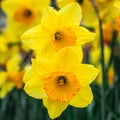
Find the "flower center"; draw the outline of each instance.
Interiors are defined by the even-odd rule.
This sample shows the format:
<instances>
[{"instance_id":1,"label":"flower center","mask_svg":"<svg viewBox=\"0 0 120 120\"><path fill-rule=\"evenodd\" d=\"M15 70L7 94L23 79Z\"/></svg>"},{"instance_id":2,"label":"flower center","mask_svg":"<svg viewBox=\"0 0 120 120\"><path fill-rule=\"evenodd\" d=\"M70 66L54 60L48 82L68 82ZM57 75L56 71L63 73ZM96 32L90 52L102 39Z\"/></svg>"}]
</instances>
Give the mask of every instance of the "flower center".
<instances>
[{"instance_id":1,"label":"flower center","mask_svg":"<svg viewBox=\"0 0 120 120\"><path fill-rule=\"evenodd\" d=\"M69 27L68 28L64 28L56 31L53 38L52 42L56 51L57 51L65 47L70 46L74 46L76 43L76 36L73 30Z\"/></svg>"},{"instance_id":2,"label":"flower center","mask_svg":"<svg viewBox=\"0 0 120 120\"><path fill-rule=\"evenodd\" d=\"M82 4L84 0L75 0L80 4Z\"/></svg>"},{"instance_id":3,"label":"flower center","mask_svg":"<svg viewBox=\"0 0 120 120\"><path fill-rule=\"evenodd\" d=\"M60 40L64 37L63 36L60 32L56 32L55 35L55 40Z\"/></svg>"},{"instance_id":4,"label":"flower center","mask_svg":"<svg viewBox=\"0 0 120 120\"><path fill-rule=\"evenodd\" d=\"M80 88L80 85L78 80L77 80L75 75L69 72L52 72L48 77L44 78L44 88L49 99L51 99L53 101L67 102L67 101L71 100L73 96L77 93Z\"/></svg>"},{"instance_id":5,"label":"flower center","mask_svg":"<svg viewBox=\"0 0 120 120\"><path fill-rule=\"evenodd\" d=\"M24 17L28 18L32 15L32 11L28 9L27 8L24 12Z\"/></svg>"},{"instance_id":6,"label":"flower center","mask_svg":"<svg viewBox=\"0 0 120 120\"><path fill-rule=\"evenodd\" d=\"M65 84L67 80L68 79L64 76L58 76L58 84L61 86L65 85Z\"/></svg>"},{"instance_id":7,"label":"flower center","mask_svg":"<svg viewBox=\"0 0 120 120\"><path fill-rule=\"evenodd\" d=\"M15 12L13 16L14 20L17 22L22 23L27 25L33 22L34 18L35 20L35 15L34 10L30 8L25 8L27 7L23 6L19 8L18 8Z\"/></svg>"}]
</instances>

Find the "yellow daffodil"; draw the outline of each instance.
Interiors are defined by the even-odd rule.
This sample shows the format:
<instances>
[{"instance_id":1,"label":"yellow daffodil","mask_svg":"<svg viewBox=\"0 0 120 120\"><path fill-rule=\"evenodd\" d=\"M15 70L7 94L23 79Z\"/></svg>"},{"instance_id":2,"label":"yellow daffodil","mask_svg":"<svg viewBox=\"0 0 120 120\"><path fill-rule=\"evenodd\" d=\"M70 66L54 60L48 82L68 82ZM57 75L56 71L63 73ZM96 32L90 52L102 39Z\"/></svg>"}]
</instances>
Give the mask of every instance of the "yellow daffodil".
<instances>
[{"instance_id":1,"label":"yellow daffodil","mask_svg":"<svg viewBox=\"0 0 120 120\"><path fill-rule=\"evenodd\" d=\"M1 3L2 4L2 8L6 14L7 16L7 30L10 31L11 31L12 35L16 36L16 39L19 40L22 33L25 32L25 31L33 26L38 24L41 19L42 10L48 5L49 5L50 1L51 0L43 0L45 1L39 0L25 0L27 1L21 0L6 0Z\"/></svg>"},{"instance_id":2,"label":"yellow daffodil","mask_svg":"<svg viewBox=\"0 0 120 120\"><path fill-rule=\"evenodd\" d=\"M56 2L59 8L60 6L60 8L66 5L67 4L74 2L78 2L80 5L82 9L83 15L83 24L86 26L93 26L93 28L98 21L97 15L96 14L94 8L91 3L91 0L56 0ZM93 1L97 8L99 12L99 14L102 20L103 19L105 21L110 21L117 15L118 15L119 12L118 7L117 9L114 5L115 0L95 0Z\"/></svg>"},{"instance_id":3,"label":"yellow daffodil","mask_svg":"<svg viewBox=\"0 0 120 120\"><path fill-rule=\"evenodd\" d=\"M16 86L18 89L22 88L23 84L22 78L24 74L24 73L23 69L22 71L20 71L20 67L19 65L21 61L21 56L19 55L14 55L6 64L6 71L1 71L0 74L0 97L2 97L2 98L10 91Z\"/></svg>"},{"instance_id":4,"label":"yellow daffodil","mask_svg":"<svg viewBox=\"0 0 120 120\"><path fill-rule=\"evenodd\" d=\"M115 0L105 0L103 1L99 0L95 0L95 2L97 6L100 13L101 18L105 21L111 21L115 16L119 14L119 9L114 6L114 4Z\"/></svg>"},{"instance_id":5,"label":"yellow daffodil","mask_svg":"<svg viewBox=\"0 0 120 120\"><path fill-rule=\"evenodd\" d=\"M38 25L24 33L22 37L22 40L25 45L34 50L40 50L41 48L42 47L49 46L49 49L51 49L51 51L57 51L64 47L71 46L82 45L93 40L95 36L95 34L88 31L88 30L81 26L79 26L82 16L81 9L78 3L72 3L62 8L58 11L57 11L51 7L48 7L44 10L43 15L41 20L41 24ZM69 21L68 19L69 17Z\"/></svg>"},{"instance_id":6,"label":"yellow daffodil","mask_svg":"<svg viewBox=\"0 0 120 120\"><path fill-rule=\"evenodd\" d=\"M22 88L23 84L22 78L24 73L24 71L20 71L20 66L21 60L22 60L20 55L16 55L14 56L7 62L6 66L8 77L8 81L13 82L16 86L18 88Z\"/></svg>"},{"instance_id":7,"label":"yellow daffodil","mask_svg":"<svg viewBox=\"0 0 120 120\"><path fill-rule=\"evenodd\" d=\"M24 79L25 84L24 89L26 93L35 98L39 99L43 99L43 103L46 107L51 118L53 119L59 117L69 104L70 105L80 108L78 107L84 107L88 106L91 102L93 98L92 92L90 87L89 84L95 79L98 74L98 69L97 69L91 65L85 64L80 63L82 59L80 59L81 54L78 55L76 49L71 47L65 47L56 53L53 58L50 59L52 60L34 59L32 61L32 69L26 72Z\"/></svg>"},{"instance_id":8,"label":"yellow daffodil","mask_svg":"<svg viewBox=\"0 0 120 120\"><path fill-rule=\"evenodd\" d=\"M14 85L14 83L10 82L6 82L7 78L7 73L2 71L0 71L0 98L4 98L8 92L9 92L13 89Z\"/></svg>"}]
</instances>

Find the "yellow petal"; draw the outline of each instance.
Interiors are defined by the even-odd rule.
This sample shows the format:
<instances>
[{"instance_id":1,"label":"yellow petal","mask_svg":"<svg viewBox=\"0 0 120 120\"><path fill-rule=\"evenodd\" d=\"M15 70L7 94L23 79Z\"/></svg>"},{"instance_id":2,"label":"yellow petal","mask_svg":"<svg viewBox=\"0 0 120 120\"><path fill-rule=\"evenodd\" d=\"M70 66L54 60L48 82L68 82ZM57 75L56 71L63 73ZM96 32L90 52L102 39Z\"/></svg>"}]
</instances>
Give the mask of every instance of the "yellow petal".
<instances>
[{"instance_id":1,"label":"yellow petal","mask_svg":"<svg viewBox=\"0 0 120 120\"><path fill-rule=\"evenodd\" d=\"M66 47L57 52L53 58L53 64L55 65L56 69L62 71L60 70L65 70L69 71L70 69L74 69L72 68L73 64L77 64L78 62L78 64L82 61L83 55L81 48L79 47L71 48L73 47Z\"/></svg>"},{"instance_id":2,"label":"yellow petal","mask_svg":"<svg viewBox=\"0 0 120 120\"><path fill-rule=\"evenodd\" d=\"M24 44L30 48L34 50L39 49L41 49L42 45L43 47L45 42L46 44L50 39L51 41L51 38L50 33L42 30L41 25L38 25L34 27L24 33L21 38L23 43Z\"/></svg>"},{"instance_id":3,"label":"yellow petal","mask_svg":"<svg viewBox=\"0 0 120 120\"><path fill-rule=\"evenodd\" d=\"M44 77L49 75L49 72L50 74L53 69L53 67L51 63L47 61L40 59L32 59L32 64L33 66L32 67L35 72L36 72L40 75Z\"/></svg>"},{"instance_id":4,"label":"yellow petal","mask_svg":"<svg viewBox=\"0 0 120 120\"><path fill-rule=\"evenodd\" d=\"M83 24L86 26L95 26L96 22L98 22L98 21L94 8L89 0L84 0L82 4L81 5L82 10L83 14ZM91 14L90 15L90 13L91 13Z\"/></svg>"},{"instance_id":5,"label":"yellow petal","mask_svg":"<svg viewBox=\"0 0 120 120\"><path fill-rule=\"evenodd\" d=\"M82 15L82 13L80 5L77 3L72 3L68 5L67 5L59 10L58 12L60 17L60 20L61 24L59 24L63 26L62 27L66 26L75 25L79 25L81 21Z\"/></svg>"},{"instance_id":6,"label":"yellow petal","mask_svg":"<svg viewBox=\"0 0 120 120\"><path fill-rule=\"evenodd\" d=\"M59 8L60 8L70 3L72 3L76 1L74 0L56 0L56 2Z\"/></svg>"},{"instance_id":7,"label":"yellow petal","mask_svg":"<svg viewBox=\"0 0 120 120\"><path fill-rule=\"evenodd\" d=\"M8 15L10 15L8 16L12 19L13 14L16 9L20 6L20 3L15 0L5 0L1 2L3 11Z\"/></svg>"},{"instance_id":8,"label":"yellow petal","mask_svg":"<svg viewBox=\"0 0 120 120\"><path fill-rule=\"evenodd\" d=\"M64 102L52 101L48 99L43 99L43 104L45 105L48 110L49 115L51 119L53 119L59 117L66 108L67 108L68 104L69 103Z\"/></svg>"},{"instance_id":9,"label":"yellow petal","mask_svg":"<svg viewBox=\"0 0 120 120\"><path fill-rule=\"evenodd\" d=\"M41 50L37 50L36 53L36 57L37 59L41 59L41 58L46 60L50 60L52 56L56 53L53 46L49 44L52 44L50 43L45 44L47 45L42 46Z\"/></svg>"},{"instance_id":10,"label":"yellow petal","mask_svg":"<svg viewBox=\"0 0 120 120\"><path fill-rule=\"evenodd\" d=\"M33 69L31 68L30 68L27 70L26 71L23 78L23 82L25 83L30 80L32 76L34 76L35 73Z\"/></svg>"},{"instance_id":11,"label":"yellow petal","mask_svg":"<svg viewBox=\"0 0 120 120\"><path fill-rule=\"evenodd\" d=\"M26 82L26 83L24 87L25 92L29 95L33 97L38 99L42 99L42 98L46 97L46 95L43 85L43 79L40 75L36 73L35 75L34 73L34 77L33 75L30 80Z\"/></svg>"},{"instance_id":12,"label":"yellow petal","mask_svg":"<svg viewBox=\"0 0 120 120\"><path fill-rule=\"evenodd\" d=\"M76 33L77 39L77 44L84 45L86 43L93 41L95 38L96 34L87 30L87 29L81 26L79 27L73 26L74 32Z\"/></svg>"},{"instance_id":13,"label":"yellow petal","mask_svg":"<svg viewBox=\"0 0 120 120\"><path fill-rule=\"evenodd\" d=\"M120 8L120 1L116 0L114 4L116 7Z\"/></svg>"},{"instance_id":14,"label":"yellow petal","mask_svg":"<svg viewBox=\"0 0 120 120\"><path fill-rule=\"evenodd\" d=\"M41 22L42 27L46 30L54 33L54 32L59 25L59 20L58 15L56 10L51 7L47 7L43 12Z\"/></svg>"},{"instance_id":15,"label":"yellow petal","mask_svg":"<svg viewBox=\"0 0 120 120\"><path fill-rule=\"evenodd\" d=\"M5 72L0 72L0 87L6 82L7 78L7 73Z\"/></svg>"},{"instance_id":16,"label":"yellow petal","mask_svg":"<svg viewBox=\"0 0 120 120\"><path fill-rule=\"evenodd\" d=\"M74 65L74 69L72 69L74 74L76 75L78 80L79 80L81 86L89 85L94 79L95 81L95 79L97 76L99 72L99 70L92 65L84 64L79 64L75 66Z\"/></svg>"},{"instance_id":17,"label":"yellow petal","mask_svg":"<svg viewBox=\"0 0 120 120\"><path fill-rule=\"evenodd\" d=\"M11 82L7 82L4 84L3 85L1 88L0 93L0 98L4 98L7 94L8 93L13 89L15 85L13 85L15 84Z\"/></svg>"},{"instance_id":18,"label":"yellow petal","mask_svg":"<svg viewBox=\"0 0 120 120\"><path fill-rule=\"evenodd\" d=\"M70 102L70 106L71 105L75 107L79 107L79 108L88 106L92 101L93 99L93 97L91 89L89 86L84 86L86 87L81 87L81 88L78 93L74 96Z\"/></svg>"},{"instance_id":19,"label":"yellow petal","mask_svg":"<svg viewBox=\"0 0 120 120\"><path fill-rule=\"evenodd\" d=\"M22 5L26 4L24 5L29 5L30 7L34 7L34 9L37 9L42 10L43 9L50 4L50 0L43 0L45 1L41 0L26 0L26 2L23 0L19 0L24 4Z\"/></svg>"},{"instance_id":20,"label":"yellow petal","mask_svg":"<svg viewBox=\"0 0 120 120\"><path fill-rule=\"evenodd\" d=\"M12 71L17 72L18 72L20 68L19 64L20 64L22 58L21 58L20 54L17 54L13 56L7 63L6 68L7 66L7 71L10 72L14 72Z\"/></svg>"}]
</instances>

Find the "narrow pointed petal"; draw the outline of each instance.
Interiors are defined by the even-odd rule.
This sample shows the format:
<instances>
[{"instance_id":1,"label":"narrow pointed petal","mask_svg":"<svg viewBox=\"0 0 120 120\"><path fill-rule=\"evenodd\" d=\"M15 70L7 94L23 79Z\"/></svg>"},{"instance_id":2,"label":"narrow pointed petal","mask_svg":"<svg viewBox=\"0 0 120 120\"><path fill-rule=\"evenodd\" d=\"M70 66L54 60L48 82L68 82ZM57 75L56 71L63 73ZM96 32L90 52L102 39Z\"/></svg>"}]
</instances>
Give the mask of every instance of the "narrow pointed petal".
<instances>
[{"instance_id":1,"label":"narrow pointed petal","mask_svg":"<svg viewBox=\"0 0 120 120\"><path fill-rule=\"evenodd\" d=\"M75 25L79 25L81 21L82 15L82 13L80 5L76 3L72 3L72 4L67 5L59 10L59 14L61 22L61 24L64 26L62 27L66 26Z\"/></svg>"},{"instance_id":2,"label":"narrow pointed petal","mask_svg":"<svg viewBox=\"0 0 120 120\"><path fill-rule=\"evenodd\" d=\"M76 26L73 26L74 32L76 33L77 39L77 44L79 45L83 45L94 40L96 36L96 34L87 30L87 29L81 26L80 27Z\"/></svg>"},{"instance_id":3,"label":"narrow pointed petal","mask_svg":"<svg viewBox=\"0 0 120 120\"><path fill-rule=\"evenodd\" d=\"M78 80L79 80L80 84L82 87L88 85L94 80L95 80L98 74L99 74L99 70L92 65L86 64L79 64L75 66L74 65L74 69L72 69L74 74L76 75Z\"/></svg>"},{"instance_id":4,"label":"narrow pointed petal","mask_svg":"<svg viewBox=\"0 0 120 120\"><path fill-rule=\"evenodd\" d=\"M48 99L43 99L43 104L45 105L48 110L49 115L51 119L53 119L59 117L66 108L67 108L68 104L69 103L64 102L52 101Z\"/></svg>"},{"instance_id":5,"label":"narrow pointed petal","mask_svg":"<svg viewBox=\"0 0 120 120\"><path fill-rule=\"evenodd\" d=\"M43 15L41 20L41 24L44 30L45 29L47 31L51 32L55 33L54 32L59 25L59 20L57 12L54 8L50 7L47 7L43 12L43 14L41 15Z\"/></svg>"},{"instance_id":6,"label":"narrow pointed petal","mask_svg":"<svg viewBox=\"0 0 120 120\"><path fill-rule=\"evenodd\" d=\"M54 48L51 44L50 46L51 43L50 42L48 43L47 44L43 46L41 50L37 50L36 53L36 57L37 59L41 59L41 58L46 60L50 60L51 58L56 52L54 49Z\"/></svg>"},{"instance_id":7,"label":"narrow pointed petal","mask_svg":"<svg viewBox=\"0 0 120 120\"><path fill-rule=\"evenodd\" d=\"M41 99L46 97L46 95L43 85L43 79L40 75L36 73L34 76L31 76L31 79L27 81L24 87L24 89L28 95L29 95L35 98L40 99Z\"/></svg>"},{"instance_id":8,"label":"narrow pointed petal","mask_svg":"<svg viewBox=\"0 0 120 120\"><path fill-rule=\"evenodd\" d=\"M45 43L46 44L51 38L51 37L50 33L47 32L42 30L41 25L38 25L34 27L27 31L22 35L21 39L23 43L24 44L30 48L34 50L41 49L42 45L43 47Z\"/></svg>"},{"instance_id":9,"label":"narrow pointed petal","mask_svg":"<svg viewBox=\"0 0 120 120\"><path fill-rule=\"evenodd\" d=\"M88 106L92 101L93 99L93 97L91 89L89 86L84 86L86 87L82 87L79 91L72 99L70 102L70 106L71 105L75 107L78 107L79 108Z\"/></svg>"}]
</instances>

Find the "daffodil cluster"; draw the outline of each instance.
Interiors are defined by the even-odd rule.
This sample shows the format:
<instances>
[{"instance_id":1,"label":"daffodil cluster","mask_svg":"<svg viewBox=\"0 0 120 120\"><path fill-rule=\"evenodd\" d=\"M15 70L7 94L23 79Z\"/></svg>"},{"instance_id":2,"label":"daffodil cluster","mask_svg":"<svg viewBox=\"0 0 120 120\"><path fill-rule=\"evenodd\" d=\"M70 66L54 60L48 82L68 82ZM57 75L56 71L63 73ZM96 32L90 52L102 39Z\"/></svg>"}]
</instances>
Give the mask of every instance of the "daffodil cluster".
<instances>
[{"instance_id":1,"label":"daffodil cluster","mask_svg":"<svg viewBox=\"0 0 120 120\"><path fill-rule=\"evenodd\" d=\"M0 103L0 119L15 119L19 120L30 119L49 119L48 116L52 119L56 118L60 116L60 120L63 117L68 120L77 119L81 119L85 120L90 119L119 119L119 103L120 97L119 93L120 89L120 40L120 0L43 0L0 0ZM73 106L79 108L88 107L83 109L76 109L70 106ZM42 107L41 100L45 108ZM46 109L48 110L48 114L46 113ZM30 114L32 110L34 114ZM77 111L82 111L85 115L80 112ZM93 92L94 94L94 102L93 99ZM78 116L79 113L80 118Z\"/></svg>"},{"instance_id":2,"label":"daffodil cluster","mask_svg":"<svg viewBox=\"0 0 120 120\"><path fill-rule=\"evenodd\" d=\"M28 63L24 63L24 59L26 59L27 54L31 53L30 52L30 50L25 46L21 44L20 38L23 32L35 25L37 25L41 19L41 14L43 9L50 4L50 1L49 0L45 0L41 2L40 0L25 0L27 1L21 0L4 0L0 1L0 98L4 98L13 88L22 89L23 85L23 81L22 80L25 69L25 64L30 64Z\"/></svg>"},{"instance_id":3,"label":"daffodil cluster","mask_svg":"<svg viewBox=\"0 0 120 120\"><path fill-rule=\"evenodd\" d=\"M44 104L47 109L49 114L52 119L56 118L62 114L62 113L67 107L69 105L77 107L85 107L92 102L93 98L91 89L89 85L97 76L99 72L93 65L85 64L82 63L83 57L82 45L91 41L95 39L95 33L90 32L85 28L80 25L82 17L82 13L81 8L78 3L72 3L62 8L58 11L51 7L47 7L44 11L42 15L41 23L29 30L24 33L21 38L23 43L24 44L35 51L36 55L34 59L32 59L32 66L25 74L23 80L25 84L24 89L28 95L38 99L42 99Z\"/></svg>"}]
</instances>

